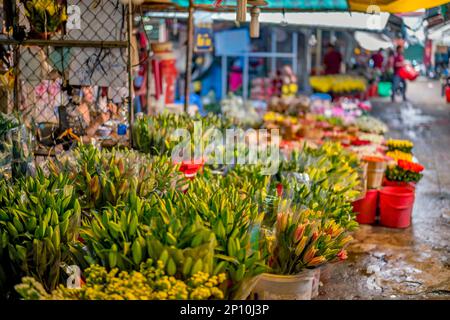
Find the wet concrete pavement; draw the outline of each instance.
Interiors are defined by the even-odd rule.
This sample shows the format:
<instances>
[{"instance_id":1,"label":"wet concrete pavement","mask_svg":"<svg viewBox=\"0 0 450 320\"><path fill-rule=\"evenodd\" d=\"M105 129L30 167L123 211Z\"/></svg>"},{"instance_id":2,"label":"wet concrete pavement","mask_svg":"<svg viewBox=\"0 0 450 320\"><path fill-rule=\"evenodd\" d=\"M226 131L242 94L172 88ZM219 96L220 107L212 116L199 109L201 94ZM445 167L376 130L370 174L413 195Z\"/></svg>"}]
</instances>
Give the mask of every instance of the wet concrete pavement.
<instances>
[{"instance_id":1,"label":"wet concrete pavement","mask_svg":"<svg viewBox=\"0 0 450 320\"><path fill-rule=\"evenodd\" d=\"M391 229L378 226L362 226L354 235L355 240L348 249L350 259L333 267L328 278L324 277L318 299L450 299L450 104L446 104L440 93L439 83L421 79L409 85L408 92L409 103L392 103L388 100L373 101L373 114L386 122L390 129L388 136L395 138L404 138L412 140L415 144L414 152L416 157L426 168L424 177L417 187L412 226L404 230Z\"/></svg>"}]
</instances>

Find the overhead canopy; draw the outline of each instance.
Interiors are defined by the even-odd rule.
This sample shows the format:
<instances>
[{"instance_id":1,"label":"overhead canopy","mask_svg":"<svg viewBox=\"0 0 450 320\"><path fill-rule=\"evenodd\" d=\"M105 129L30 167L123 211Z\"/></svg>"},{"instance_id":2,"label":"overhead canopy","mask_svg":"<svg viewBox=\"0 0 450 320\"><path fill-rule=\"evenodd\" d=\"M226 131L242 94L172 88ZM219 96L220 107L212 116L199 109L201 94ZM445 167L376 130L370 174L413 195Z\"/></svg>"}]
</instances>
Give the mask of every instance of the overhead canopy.
<instances>
[{"instance_id":1,"label":"overhead canopy","mask_svg":"<svg viewBox=\"0 0 450 320\"><path fill-rule=\"evenodd\" d=\"M366 30L382 31L385 27L389 18L389 13L381 13L380 24L374 27L369 28L367 20L369 18L367 14L359 13L355 13L351 14L347 12L325 12L303 13L287 13L283 15L280 13L263 13L260 14L259 22L264 23L271 23L278 24L283 22L289 25L331 28ZM235 14L231 13L214 13L211 17L215 20L227 20L231 21L235 20ZM249 15L246 21L250 21Z\"/></svg>"},{"instance_id":2,"label":"overhead canopy","mask_svg":"<svg viewBox=\"0 0 450 320\"><path fill-rule=\"evenodd\" d=\"M411 12L420 9L426 9L442 5L448 3L448 0L265 0L269 4L264 8L268 11L280 11L282 10L291 11L349 11L368 12L369 6L378 6L382 12L397 13ZM228 11L233 10L236 5L236 0L222 0L220 3L220 9L214 8L215 0L193 0L194 4L205 9L211 9ZM189 0L172 0L172 2L182 8L187 8L189 5ZM156 0L147 0L146 3L150 4ZM373 11L369 13L375 13Z\"/></svg>"},{"instance_id":3,"label":"overhead canopy","mask_svg":"<svg viewBox=\"0 0 450 320\"><path fill-rule=\"evenodd\" d=\"M432 29L434 30L429 31L428 36L429 39L434 41L439 44L449 45L450 43L450 24L446 24L439 27Z\"/></svg>"},{"instance_id":4,"label":"overhead canopy","mask_svg":"<svg viewBox=\"0 0 450 320\"><path fill-rule=\"evenodd\" d=\"M393 46L392 41L387 37L381 34L370 33L366 32L357 31L356 33L355 31L355 38L356 40L363 49L371 51L376 51L380 49L385 49L392 48Z\"/></svg>"},{"instance_id":5,"label":"overhead canopy","mask_svg":"<svg viewBox=\"0 0 450 320\"><path fill-rule=\"evenodd\" d=\"M277 9L279 10L286 9L286 11L292 10L301 11L348 11L348 5L347 0L265 0L269 4L263 8L270 9ZM203 5L213 7L215 0L194 0L194 5ZM220 6L227 10L227 7L236 6L236 0L221 0ZM174 0L172 1L180 6L185 7L189 6L189 0Z\"/></svg>"},{"instance_id":6,"label":"overhead canopy","mask_svg":"<svg viewBox=\"0 0 450 320\"><path fill-rule=\"evenodd\" d=\"M353 11L367 11L368 6L374 5L378 6L382 12L399 13L412 12L421 9L427 9L439 6L445 4L449 2L448 0L349 0L350 8Z\"/></svg>"},{"instance_id":7,"label":"overhead canopy","mask_svg":"<svg viewBox=\"0 0 450 320\"><path fill-rule=\"evenodd\" d=\"M369 28L367 21L369 16L364 13L332 12L294 13L287 13L284 15L278 12L264 12L260 14L259 21L262 23L270 23L277 24L284 23L290 26L294 26L317 27L352 30L361 30L382 31L386 26L390 16L388 13L380 13L380 23L377 25ZM234 13L218 12L206 13L206 15L210 20L225 21L234 21L236 17ZM150 17L173 18L187 18L187 13L146 12L146 16ZM250 21L249 13L246 21Z\"/></svg>"}]
</instances>

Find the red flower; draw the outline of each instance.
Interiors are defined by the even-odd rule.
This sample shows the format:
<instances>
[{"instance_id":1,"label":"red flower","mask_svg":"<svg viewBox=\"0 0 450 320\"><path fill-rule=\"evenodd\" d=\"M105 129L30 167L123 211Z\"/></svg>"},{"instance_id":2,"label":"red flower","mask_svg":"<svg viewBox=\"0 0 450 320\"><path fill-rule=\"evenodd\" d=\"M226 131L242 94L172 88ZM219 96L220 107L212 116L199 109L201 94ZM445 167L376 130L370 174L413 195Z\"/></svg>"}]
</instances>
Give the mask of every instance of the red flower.
<instances>
[{"instance_id":1,"label":"red flower","mask_svg":"<svg viewBox=\"0 0 450 320\"><path fill-rule=\"evenodd\" d=\"M342 261L342 260L346 260L348 258L346 250L342 249L337 255L338 258Z\"/></svg>"},{"instance_id":2,"label":"red flower","mask_svg":"<svg viewBox=\"0 0 450 320\"><path fill-rule=\"evenodd\" d=\"M416 173L420 173L421 172L425 169L424 166L423 166L419 164L404 160L398 160L398 166L403 169L407 171L411 171Z\"/></svg>"},{"instance_id":3,"label":"red flower","mask_svg":"<svg viewBox=\"0 0 450 320\"><path fill-rule=\"evenodd\" d=\"M276 188L277 188L277 194L280 198L282 196L283 190L283 185L280 183L279 183Z\"/></svg>"}]
</instances>

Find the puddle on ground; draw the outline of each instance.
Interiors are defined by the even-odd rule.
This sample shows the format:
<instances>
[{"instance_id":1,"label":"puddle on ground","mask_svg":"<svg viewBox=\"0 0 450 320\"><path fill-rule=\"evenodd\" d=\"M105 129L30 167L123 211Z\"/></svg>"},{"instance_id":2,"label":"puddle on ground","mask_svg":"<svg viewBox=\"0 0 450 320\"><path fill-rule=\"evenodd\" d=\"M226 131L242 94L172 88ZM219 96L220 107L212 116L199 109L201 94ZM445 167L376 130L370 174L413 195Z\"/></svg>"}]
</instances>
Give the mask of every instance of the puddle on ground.
<instances>
[{"instance_id":1,"label":"puddle on ground","mask_svg":"<svg viewBox=\"0 0 450 320\"><path fill-rule=\"evenodd\" d=\"M400 109L400 114L401 120L403 125L411 128L412 127L416 127L425 125L430 124L434 121L437 120L433 117L428 115L424 115L421 109L413 107L414 106L410 103L406 103L404 107Z\"/></svg>"}]
</instances>

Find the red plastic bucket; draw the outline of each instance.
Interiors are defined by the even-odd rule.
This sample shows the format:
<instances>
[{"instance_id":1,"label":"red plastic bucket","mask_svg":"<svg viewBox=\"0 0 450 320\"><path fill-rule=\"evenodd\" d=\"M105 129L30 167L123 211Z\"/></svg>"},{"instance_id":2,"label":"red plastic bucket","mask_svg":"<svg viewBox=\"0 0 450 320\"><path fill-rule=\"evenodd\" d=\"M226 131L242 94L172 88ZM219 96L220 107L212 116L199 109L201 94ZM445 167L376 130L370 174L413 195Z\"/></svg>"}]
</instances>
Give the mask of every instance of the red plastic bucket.
<instances>
[{"instance_id":1,"label":"red plastic bucket","mask_svg":"<svg viewBox=\"0 0 450 320\"><path fill-rule=\"evenodd\" d=\"M416 185L414 182L406 182L390 181L386 179L384 179L383 182L383 186L390 187L408 187L414 189L415 189Z\"/></svg>"},{"instance_id":2,"label":"red plastic bucket","mask_svg":"<svg viewBox=\"0 0 450 320\"><path fill-rule=\"evenodd\" d=\"M387 227L396 228L407 228L410 226L412 213L415 199L415 194L414 189L407 187L384 187L380 192L380 224Z\"/></svg>"},{"instance_id":3,"label":"red plastic bucket","mask_svg":"<svg viewBox=\"0 0 450 320\"><path fill-rule=\"evenodd\" d=\"M358 213L356 217L358 223L363 224L371 224L375 223L376 217L377 208L378 200L378 190L368 190L366 193L366 197L353 203L353 208L354 212Z\"/></svg>"}]
</instances>

